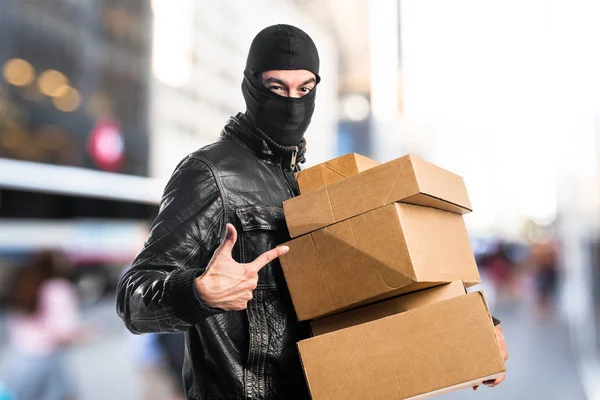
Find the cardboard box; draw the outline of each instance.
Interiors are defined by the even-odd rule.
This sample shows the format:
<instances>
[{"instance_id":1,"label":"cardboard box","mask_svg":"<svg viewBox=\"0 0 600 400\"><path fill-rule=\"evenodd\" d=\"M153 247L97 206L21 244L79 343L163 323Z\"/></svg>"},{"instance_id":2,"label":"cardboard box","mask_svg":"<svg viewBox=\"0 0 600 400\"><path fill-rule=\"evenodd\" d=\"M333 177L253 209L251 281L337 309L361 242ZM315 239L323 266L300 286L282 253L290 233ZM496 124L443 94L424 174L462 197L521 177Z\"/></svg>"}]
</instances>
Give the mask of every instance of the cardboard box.
<instances>
[{"instance_id":1,"label":"cardboard box","mask_svg":"<svg viewBox=\"0 0 600 400\"><path fill-rule=\"evenodd\" d=\"M380 165L283 202L286 221L291 237L297 237L388 204L400 201L407 203L432 207L460 214L471 212L471 204L463 181L461 177L411 155L403 157Z\"/></svg>"},{"instance_id":2,"label":"cardboard box","mask_svg":"<svg viewBox=\"0 0 600 400\"><path fill-rule=\"evenodd\" d=\"M307 193L314 190L371 168L380 165L380 163L364 156L354 153L350 153L342 156L314 166L296 173L295 176L302 194Z\"/></svg>"},{"instance_id":3,"label":"cardboard box","mask_svg":"<svg viewBox=\"0 0 600 400\"><path fill-rule=\"evenodd\" d=\"M357 325L404 312L441 301L466 294L466 287L462 281L457 281L422 290L414 293L403 295L377 303L344 312L315 320L310 323L313 336L319 335Z\"/></svg>"},{"instance_id":4,"label":"cardboard box","mask_svg":"<svg viewBox=\"0 0 600 400\"><path fill-rule=\"evenodd\" d=\"M462 279L468 287L480 283L480 278L462 215L431 208L399 203L394 203L355 217L285 243L291 249L280 260L290 294L299 320L309 320L399 295Z\"/></svg>"},{"instance_id":5,"label":"cardboard box","mask_svg":"<svg viewBox=\"0 0 600 400\"><path fill-rule=\"evenodd\" d=\"M430 397L447 391L470 387L489 379L494 379L506 371L489 311L482 293L476 292L427 305L408 311L300 341L298 347L306 378L313 400L416 399Z\"/></svg>"}]
</instances>

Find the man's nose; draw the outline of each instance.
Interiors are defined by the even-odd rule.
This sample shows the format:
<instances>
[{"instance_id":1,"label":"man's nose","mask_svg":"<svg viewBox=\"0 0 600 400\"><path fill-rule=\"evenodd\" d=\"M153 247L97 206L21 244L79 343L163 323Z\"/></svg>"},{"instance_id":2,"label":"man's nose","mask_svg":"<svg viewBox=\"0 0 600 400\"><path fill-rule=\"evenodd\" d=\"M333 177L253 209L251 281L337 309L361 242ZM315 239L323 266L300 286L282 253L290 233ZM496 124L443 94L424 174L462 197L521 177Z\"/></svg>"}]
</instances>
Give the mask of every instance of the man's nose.
<instances>
[{"instance_id":1,"label":"man's nose","mask_svg":"<svg viewBox=\"0 0 600 400\"><path fill-rule=\"evenodd\" d=\"M288 111L290 116L293 117L300 117L303 115L304 111L304 106L303 104L293 103L289 103L288 106Z\"/></svg>"}]
</instances>

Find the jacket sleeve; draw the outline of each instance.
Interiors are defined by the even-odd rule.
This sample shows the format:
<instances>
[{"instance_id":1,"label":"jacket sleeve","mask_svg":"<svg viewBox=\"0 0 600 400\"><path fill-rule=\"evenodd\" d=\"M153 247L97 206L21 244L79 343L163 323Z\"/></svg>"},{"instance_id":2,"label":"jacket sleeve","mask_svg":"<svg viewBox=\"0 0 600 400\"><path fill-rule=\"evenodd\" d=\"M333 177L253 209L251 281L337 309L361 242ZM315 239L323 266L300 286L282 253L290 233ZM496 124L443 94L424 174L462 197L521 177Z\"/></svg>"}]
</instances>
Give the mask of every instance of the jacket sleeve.
<instances>
[{"instance_id":1,"label":"jacket sleeve","mask_svg":"<svg viewBox=\"0 0 600 400\"><path fill-rule=\"evenodd\" d=\"M177 167L166 187L161 202L159 211L146 242L130 268L120 280L117 290L117 312L132 333L173 332L185 330L207 317L225 311L206 306L200 299L195 289L194 281L206 268L225 231L225 204L215 175L211 166L205 161L188 156Z\"/></svg>"}]
</instances>

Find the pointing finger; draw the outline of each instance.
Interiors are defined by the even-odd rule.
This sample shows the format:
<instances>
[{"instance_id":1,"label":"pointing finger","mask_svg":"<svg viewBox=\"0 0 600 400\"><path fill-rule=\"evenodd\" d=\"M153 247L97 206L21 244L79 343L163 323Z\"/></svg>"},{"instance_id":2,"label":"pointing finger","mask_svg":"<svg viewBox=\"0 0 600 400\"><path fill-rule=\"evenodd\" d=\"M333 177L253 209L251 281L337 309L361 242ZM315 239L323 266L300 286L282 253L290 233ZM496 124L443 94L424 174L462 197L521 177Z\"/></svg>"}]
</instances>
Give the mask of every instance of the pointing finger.
<instances>
[{"instance_id":1,"label":"pointing finger","mask_svg":"<svg viewBox=\"0 0 600 400\"><path fill-rule=\"evenodd\" d=\"M280 246L264 253L258 257L251 263L247 266L252 269L257 273L265 266L272 261L277 258L285 254L289 251L289 246Z\"/></svg>"}]
</instances>

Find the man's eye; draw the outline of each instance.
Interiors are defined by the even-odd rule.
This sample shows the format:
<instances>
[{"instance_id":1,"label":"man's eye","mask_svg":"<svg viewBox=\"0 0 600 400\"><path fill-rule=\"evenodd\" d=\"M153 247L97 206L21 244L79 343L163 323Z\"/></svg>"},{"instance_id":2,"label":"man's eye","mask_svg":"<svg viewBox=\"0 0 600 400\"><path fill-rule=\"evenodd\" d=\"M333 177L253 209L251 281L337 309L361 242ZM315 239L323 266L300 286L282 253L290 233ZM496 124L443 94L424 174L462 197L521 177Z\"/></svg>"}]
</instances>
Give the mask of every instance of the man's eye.
<instances>
[{"instance_id":1,"label":"man's eye","mask_svg":"<svg viewBox=\"0 0 600 400\"><path fill-rule=\"evenodd\" d=\"M304 93L308 93L313 90L311 89L313 88L307 87L302 87L300 90Z\"/></svg>"},{"instance_id":2,"label":"man's eye","mask_svg":"<svg viewBox=\"0 0 600 400\"><path fill-rule=\"evenodd\" d=\"M273 91L282 90L284 90L284 88L280 86L270 86L269 89Z\"/></svg>"}]
</instances>

